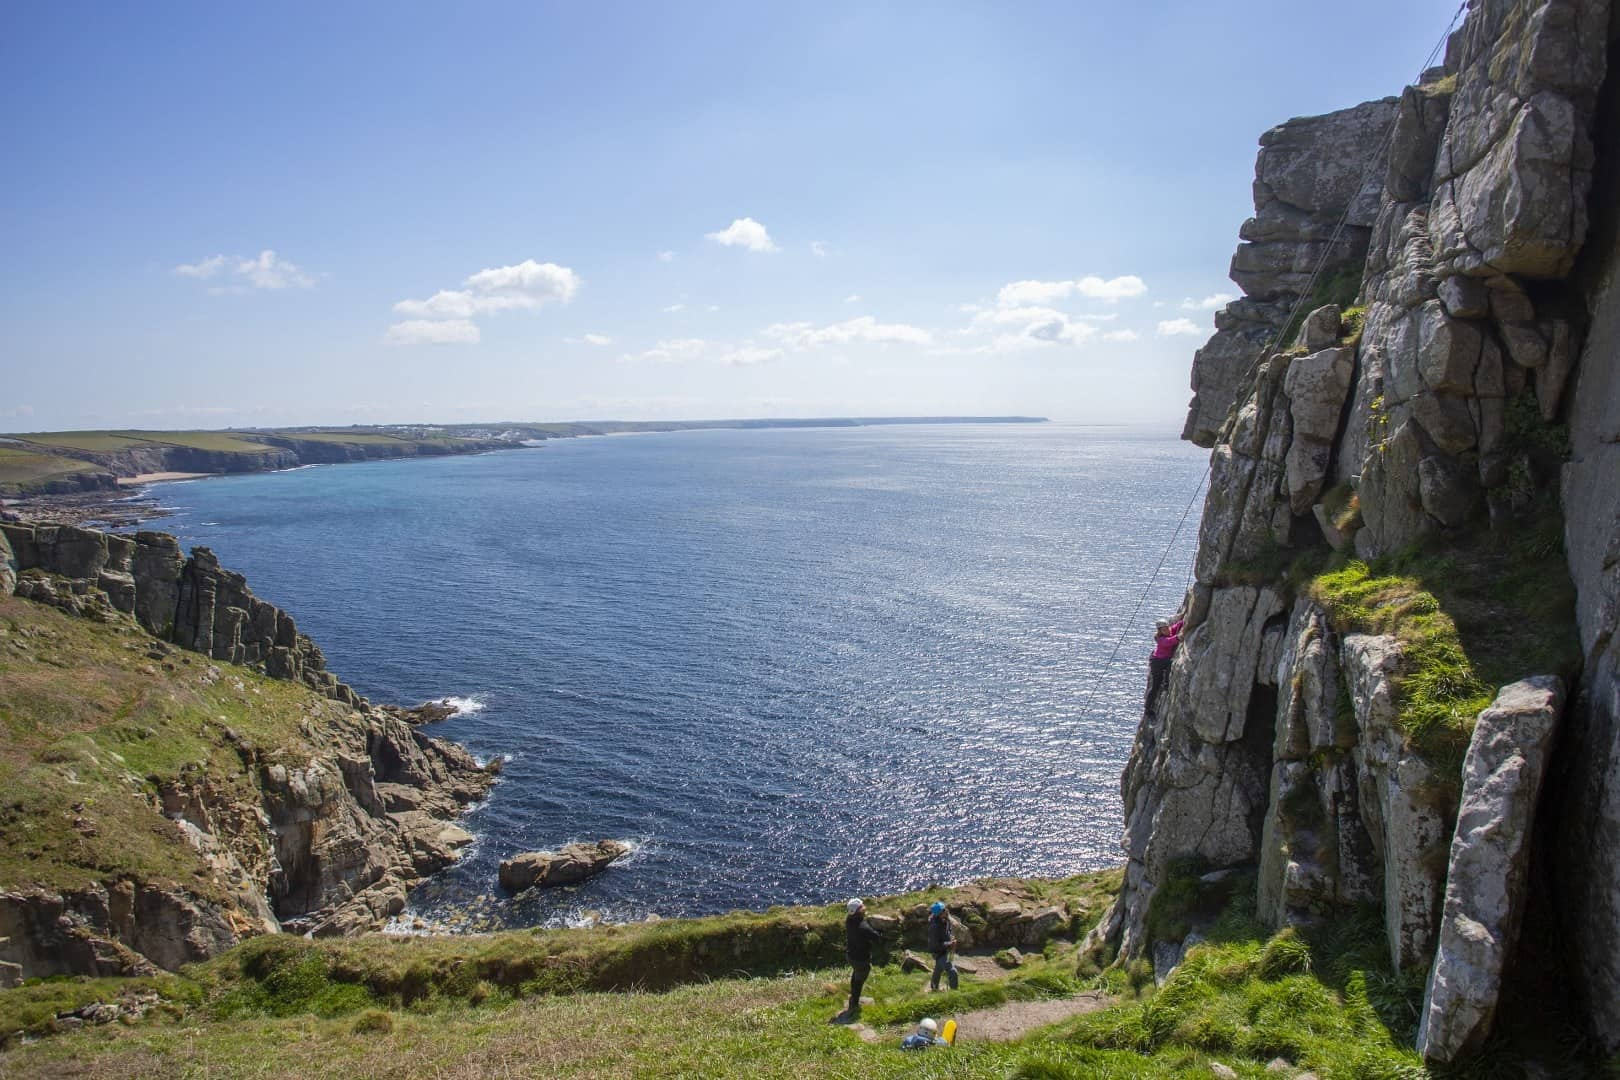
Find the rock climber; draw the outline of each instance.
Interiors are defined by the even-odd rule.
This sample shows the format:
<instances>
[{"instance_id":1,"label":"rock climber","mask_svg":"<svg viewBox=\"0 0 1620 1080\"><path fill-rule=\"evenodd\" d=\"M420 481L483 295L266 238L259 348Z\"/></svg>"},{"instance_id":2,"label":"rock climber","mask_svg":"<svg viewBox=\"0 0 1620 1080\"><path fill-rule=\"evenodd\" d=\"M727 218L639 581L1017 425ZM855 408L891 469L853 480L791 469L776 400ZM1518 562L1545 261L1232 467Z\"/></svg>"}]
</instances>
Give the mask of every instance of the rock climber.
<instances>
[{"instance_id":1,"label":"rock climber","mask_svg":"<svg viewBox=\"0 0 1620 1080\"><path fill-rule=\"evenodd\" d=\"M901 1049L906 1050L916 1050L927 1049L932 1047L949 1045L947 1041L939 1035L937 1021L925 1017L920 1022L915 1032L905 1037L901 1043Z\"/></svg>"},{"instance_id":2,"label":"rock climber","mask_svg":"<svg viewBox=\"0 0 1620 1080\"><path fill-rule=\"evenodd\" d=\"M1146 716L1155 717L1157 700L1166 685L1174 653L1179 643L1184 621L1178 618L1173 622L1168 619L1161 619L1156 622L1155 644L1149 660L1149 682L1144 710Z\"/></svg>"},{"instance_id":3,"label":"rock climber","mask_svg":"<svg viewBox=\"0 0 1620 1080\"><path fill-rule=\"evenodd\" d=\"M950 923L950 914L942 901L936 901L931 905L928 926L928 947L935 960L930 986L930 992L938 991L942 974L946 977L950 990L958 988L958 971L951 958L951 953L956 944Z\"/></svg>"},{"instance_id":4,"label":"rock climber","mask_svg":"<svg viewBox=\"0 0 1620 1080\"><path fill-rule=\"evenodd\" d=\"M860 1001L862 988L870 972L873 943L881 940L882 934L866 920L866 904L859 898L852 898L846 904L846 955L852 967L848 1008L834 1020L846 1022L852 1022L859 1018L861 1007Z\"/></svg>"}]
</instances>

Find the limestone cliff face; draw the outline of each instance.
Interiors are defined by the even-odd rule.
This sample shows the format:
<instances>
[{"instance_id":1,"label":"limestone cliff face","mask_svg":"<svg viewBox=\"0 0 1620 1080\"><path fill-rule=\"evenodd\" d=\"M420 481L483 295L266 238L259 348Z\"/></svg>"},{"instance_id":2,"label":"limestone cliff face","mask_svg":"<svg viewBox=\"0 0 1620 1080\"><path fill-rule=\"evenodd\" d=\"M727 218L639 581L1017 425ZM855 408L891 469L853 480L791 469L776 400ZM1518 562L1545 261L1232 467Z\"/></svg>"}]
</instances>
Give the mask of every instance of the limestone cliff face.
<instances>
[{"instance_id":1,"label":"limestone cliff face","mask_svg":"<svg viewBox=\"0 0 1620 1080\"><path fill-rule=\"evenodd\" d=\"M1620 181L1620 21L1606 0L1475 0L1441 67L1397 98L1283 126L1266 135L1257 169L1255 218L1245 225L1232 276L1247 293L1217 320L1219 331L1194 360L1194 396L1184 436L1213 450L1185 636L1156 716L1144 717L1124 779L1126 890L1092 938L1136 956L1167 945L1150 940L1154 891L1192 858L1207 869L1252 868L1259 913L1274 924L1309 923L1362 901L1382 907L1392 962L1431 971L1419 1048L1434 1062L1458 1061L1489 1033L1524 915L1531 858L1555 868L1560 928L1573 943L1585 1018L1608 1051L1620 1046L1620 554L1620 266L1614 194ZM1425 751L1402 726L1401 700L1422 659L1396 634L1355 632L1280 570L1298 555L1335 548L1371 561L1424 539L1438 546L1529 529L1548 491L1560 492L1584 663L1575 686L1544 670L1519 670L1475 726L1465 761ZM1344 258L1359 264L1359 326L1334 306L1312 313L1285 351L1262 356L1342 213L1352 237ZM1530 850L1541 835L1563 836L1557 852ZM1558 438L1567 423L1568 451L1537 444ZM1550 770L1554 798L1538 799ZM1554 827L1535 829L1538 806ZM1371 191L1353 180L1372 169Z\"/></svg>"},{"instance_id":2,"label":"limestone cliff face","mask_svg":"<svg viewBox=\"0 0 1620 1080\"><path fill-rule=\"evenodd\" d=\"M304 684L312 690L296 730L275 746L262 746L226 727L222 734L237 771L229 776L188 764L172 775L145 777L153 807L174 826L169 842L199 854L211 885L184 879L111 877L85 888L62 891L15 881L0 882L0 963L21 965L21 975L138 973L206 959L252 934L288 930L318 934L353 934L374 928L404 908L407 885L454 862L472 837L454 823L463 809L486 793L494 777L459 746L423 735L403 710L369 704L326 670L323 655L283 611L253 596L241 576L222 569L204 547L183 558L173 536L144 532L128 538L69 526L0 526L0 599L9 594L115 624L132 618L151 635L149 656L175 655L162 641L221 662L192 677L204 685L233 682L241 692L247 672Z\"/></svg>"}]
</instances>

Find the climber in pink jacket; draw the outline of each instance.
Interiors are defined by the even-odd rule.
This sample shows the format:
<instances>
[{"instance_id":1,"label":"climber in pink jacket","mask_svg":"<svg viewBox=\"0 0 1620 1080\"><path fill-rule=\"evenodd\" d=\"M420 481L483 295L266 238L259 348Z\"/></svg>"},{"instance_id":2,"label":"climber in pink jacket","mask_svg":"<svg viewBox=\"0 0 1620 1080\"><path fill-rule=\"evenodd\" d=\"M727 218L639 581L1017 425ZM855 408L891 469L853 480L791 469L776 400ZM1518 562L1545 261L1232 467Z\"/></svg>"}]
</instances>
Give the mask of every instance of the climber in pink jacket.
<instances>
[{"instance_id":1,"label":"climber in pink jacket","mask_svg":"<svg viewBox=\"0 0 1620 1080\"><path fill-rule=\"evenodd\" d=\"M1151 717L1155 715L1156 702L1166 683L1174 653L1179 643L1184 620L1180 618L1174 622L1161 618L1156 624L1155 643L1150 659L1149 684L1144 709L1145 715Z\"/></svg>"}]
</instances>

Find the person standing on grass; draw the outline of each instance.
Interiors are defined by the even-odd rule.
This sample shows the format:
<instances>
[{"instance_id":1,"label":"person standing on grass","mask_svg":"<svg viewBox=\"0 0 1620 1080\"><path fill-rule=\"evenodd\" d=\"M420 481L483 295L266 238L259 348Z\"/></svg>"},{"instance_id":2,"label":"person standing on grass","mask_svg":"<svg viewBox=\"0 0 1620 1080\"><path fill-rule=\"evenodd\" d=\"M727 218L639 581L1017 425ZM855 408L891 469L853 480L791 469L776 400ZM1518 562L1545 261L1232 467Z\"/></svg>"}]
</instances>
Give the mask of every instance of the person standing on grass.
<instances>
[{"instance_id":1,"label":"person standing on grass","mask_svg":"<svg viewBox=\"0 0 1620 1080\"><path fill-rule=\"evenodd\" d=\"M847 1008L840 1018L852 1021L859 1017L861 1008L860 999L863 986L870 972L873 944L881 939L881 933L867 921L865 904L860 898L852 898L847 902L846 931L846 955L852 967L849 1002Z\"/></svg>"},{"instance_id":2,"label":"person standing on grass","mask_svg":"<svg viewBox=\"0 0 1620 1080\"><path fill-rule=\"evenodd\" d=\"M935 901L931 906L928 925L928 947L935 960L930 986L930 993L939 989L942 974L946 977L949 989L954 990L958 987L958 971L951 958L951 953L956 944L950 923L950 914L943 902Z\"/></svg>"}]
</instances>

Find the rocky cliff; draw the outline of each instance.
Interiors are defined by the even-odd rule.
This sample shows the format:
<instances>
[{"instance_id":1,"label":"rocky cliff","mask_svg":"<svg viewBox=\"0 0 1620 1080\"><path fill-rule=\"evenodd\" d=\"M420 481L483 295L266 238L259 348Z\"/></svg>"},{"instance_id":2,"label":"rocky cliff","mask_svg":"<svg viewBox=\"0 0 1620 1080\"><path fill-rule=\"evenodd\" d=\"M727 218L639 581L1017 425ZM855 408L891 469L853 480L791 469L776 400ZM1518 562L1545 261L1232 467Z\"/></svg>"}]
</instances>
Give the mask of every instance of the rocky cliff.
<instances>
[{"instance_id":1,"label":"rocky cliff","mask_svg":"<svg viewBox=\"0 0 1620 1080\"><path fill-rule=\"evenodd\" d=\"M69 527L5 525L0 531L0 712L9 742L0 764L7 803L0 817L0 971L25 976L65 973L128 974L200 960L255 934L283 930L342 935L374 928L404 907L406 885L453 862L472 837L454 823L461 811L487 791L493 777L458 746L424 736L401 710L369 704L328 672L320 652L286 613L259 599L203 547L184 558L173 536L145 532L129 537Z\"/></svg>"},{"instance_id":2,"label":"rocky cliff","mask_svg":"<svg viewBox=\"0 0 1620 1080\"><path fill-rule=\"evenodd\" d=\"M1247 295L1217 317L1218 332L1196 357L1186 437L1213 450L1185 635L1156 715L1144 716L1124 778L1126 887L1092 943L1173 966L1187 943L1155 939L1167 898L1238 873L1253 875L1255 908L1271 924L1316 925L1366 904L1382 913L1392 965L1428 974L1418 1046L1433 1063L1463 1060L1490 1036L1500 1005L1552 966L1575 973L1576 1008L1607 1053L1620 1038L1620 668L1614 632L1620 601L1620 304L1615 193L1620 176L1620 21L1606 0L1473 0L1439 67L1394 99L1282 125L1262 138L1251 218L1231 271ZM1340 246L1325 245L1342 219Z\"/></svg>"}]
</instances>

